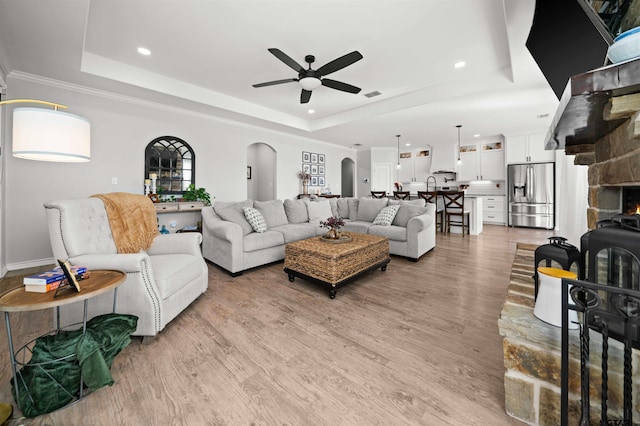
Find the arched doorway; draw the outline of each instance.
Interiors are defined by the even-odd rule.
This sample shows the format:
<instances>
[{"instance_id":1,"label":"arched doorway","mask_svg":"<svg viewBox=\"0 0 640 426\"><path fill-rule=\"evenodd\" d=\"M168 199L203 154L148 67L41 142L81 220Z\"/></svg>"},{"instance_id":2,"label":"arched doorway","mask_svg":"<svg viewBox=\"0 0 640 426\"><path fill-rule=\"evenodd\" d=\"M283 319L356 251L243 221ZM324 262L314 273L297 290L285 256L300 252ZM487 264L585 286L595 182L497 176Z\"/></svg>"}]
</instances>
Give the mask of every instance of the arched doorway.
<instances>
[{"instance_id":1,"label":"arched doorway","mask_svg":"<svg viewBox=\"0 0 640 426\"><path fill-rule=\"evenodd\" d=\"M354 197L355 173L355 163L352 159L348 158L344 158L341 163L341 197Z\"/></svg>"},{"instance_id":2,"label":"arched doorway","mask_svg":"<svg viewBox=\"0 0 640 426\"><path fill-rule=\"evenodd\" d=\"M272 200L277 198L276 177L276 171L277 157L276 152L270 145L263 143L255 143L247 146L247 198L252 200L261 201L265 201Z\"/></svg>"}]
</instances>

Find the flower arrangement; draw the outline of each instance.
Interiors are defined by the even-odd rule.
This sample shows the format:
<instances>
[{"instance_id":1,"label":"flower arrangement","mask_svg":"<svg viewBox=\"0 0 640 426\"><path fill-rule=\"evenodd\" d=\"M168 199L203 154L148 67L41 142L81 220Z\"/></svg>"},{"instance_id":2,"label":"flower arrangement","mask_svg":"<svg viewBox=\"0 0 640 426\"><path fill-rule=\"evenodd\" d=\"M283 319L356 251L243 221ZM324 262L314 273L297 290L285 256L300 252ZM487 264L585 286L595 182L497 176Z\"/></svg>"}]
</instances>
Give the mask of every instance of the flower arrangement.
<instances>
[{"instance_id":1,"label":"flower arrangement","mask_svg":"<svg viewBox=\"0 0 640 426\"><path fill-rule=\"evenodd\" d=\"M310 180L311 176L310 174L299 170L297 174L298 178L303 181L306 181Z\"/></svg>"},{"instance_id":2,"label":"flower arrangement","mask_svg":"<svg viewBox=\"0 0 640 426\"><path fill-rule=\"evenodd\" d=\"M323 227L334 230L339 230L342 226L346 226L344 221L341 217L331 216L325 221L320 221L320 227Z\"/></svg>"},{"instance_id":3,"label":"flower arrangement","mask_svg":"<svg viewBox=\"0 0 640 426\"><path fill-rule=\"evenodd\" d=\"M400 182L395 182L394 184L396 191L402 191L402 183Z\"/></svg>"}]
</instances>

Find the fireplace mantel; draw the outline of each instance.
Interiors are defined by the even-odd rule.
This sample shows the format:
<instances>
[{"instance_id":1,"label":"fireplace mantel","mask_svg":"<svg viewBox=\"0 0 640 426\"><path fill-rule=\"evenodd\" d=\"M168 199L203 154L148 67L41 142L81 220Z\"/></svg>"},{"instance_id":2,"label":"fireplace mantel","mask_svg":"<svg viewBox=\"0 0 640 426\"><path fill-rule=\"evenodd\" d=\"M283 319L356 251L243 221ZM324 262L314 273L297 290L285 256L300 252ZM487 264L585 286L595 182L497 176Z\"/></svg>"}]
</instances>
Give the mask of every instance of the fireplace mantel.
<instances>
[{"instance_id":1,"label":"fireplace mantel","mask_svg":"<svg viewBox=\"0 0 640 426\"><path fill-rule=\"evenodd\" d=\"M580 149L584 145L592 145L598 140L610 133L623 123L633 113L613 115L609 113L612 98L640 93L640 58L629 61L607 66L571 77L566 87L547 136L545 148L550 150L565 149L568 154L590 151L590 149Z\"/></svg>"}]
</instances>

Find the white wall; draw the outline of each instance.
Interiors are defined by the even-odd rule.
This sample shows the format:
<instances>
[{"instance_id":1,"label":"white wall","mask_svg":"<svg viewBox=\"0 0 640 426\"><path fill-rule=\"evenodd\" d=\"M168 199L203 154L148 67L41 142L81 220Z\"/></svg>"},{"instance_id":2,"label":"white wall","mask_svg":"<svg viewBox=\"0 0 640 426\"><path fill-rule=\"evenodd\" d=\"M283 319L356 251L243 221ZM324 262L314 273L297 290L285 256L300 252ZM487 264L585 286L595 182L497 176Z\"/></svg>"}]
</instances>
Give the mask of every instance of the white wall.
<instances>
[{"instance_id":1,"label":"white wall","mask_svg":"<svg viewBox=\"0 0 640 426\"><path fill-rule=\"evenodd\" d=\"M356 197L362 197L370 195L371 187L371 150L362 150L357 152L356 159Z\"/></svg>"},{"instance_id":2,"label":"white wall","mask_svg":"<svg viewBox=\"0 0 640 426\"><path fill-rule=\"evenodd\" d=\"M83 116L91 122L91 162L78 164L38 162L20 159L5 155L5 201L3 230L6 246L6 265L10 270L47 263L52 259L43 202L54 199L87 197L92 194L119 191L137 193L143 193L144 165L144 148L154 138L166 135L176 136L186 141L196 152L196 186L205 187L216 200L242 200L247 198L246 166L247 162L247 146L261 141L274 148L278 156L277 179L277 197L281 199L296 197L299 192L299 181L295 174L301 167L302 151L325 153L325 177L335 188L341 185L341 159L354 156L354 150L310 139L205 116L171 107L132 100L88 90L80 90L62 85L52 85L9 76L7 82L7 99L32 98L53 101L70 106L68 112ZM11 151L11 122L7 120L3 153ZM118 185L111 184L113 177L117 177ZM4 107L11 118L10 107Z\"/></svg>"},{"instance_id":3,"label":"white wall","mask_svg":"<svg viewBox=\"0 0 640 426\"><path fill-rule=\"evenodd\" d=\"M588 167L574 165L574 160L575 156L569 155L565 155L564 150L557 150L556 155L556 223L557 235L568 239L569 242L580 249L580 238L584 233L588 231L587 219L588 197Z\"/></svg>"}]
</instances>

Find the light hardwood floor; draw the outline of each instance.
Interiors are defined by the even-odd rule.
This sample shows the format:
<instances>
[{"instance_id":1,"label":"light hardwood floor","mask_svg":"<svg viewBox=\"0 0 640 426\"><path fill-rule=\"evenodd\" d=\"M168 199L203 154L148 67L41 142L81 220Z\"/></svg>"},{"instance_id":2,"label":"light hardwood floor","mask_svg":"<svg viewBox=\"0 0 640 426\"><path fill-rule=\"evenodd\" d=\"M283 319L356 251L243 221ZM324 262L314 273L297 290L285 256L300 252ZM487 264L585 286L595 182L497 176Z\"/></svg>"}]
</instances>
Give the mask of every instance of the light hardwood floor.
<instances>
[{"instance_id":1,"label":"light hardwood floor","mask_svg":"<svg viewBox=\"0 0 640 426\"><path fill-rule=\"evenodd\" d=\"M506 425L521 424L504 413L502 338L498 335L497 322L506 293L516 242L544 244L553 232L486 225L484 233L477 237L437 234L437 247L416 263L393 256L386 272L377 270L341 289L334 301L328 298L326 290L299 279L291 284L279 263L246 272L235 279L209 264L210 289L170 324L150 345L142 345L138 338L116 357L112 369L115 385L98 390L74 406L24 422L14 418L7 424L56 425L437 425ZM15 344L20 344L52 328L52 314L48 311L12 314ZM0 401L11 401L9 381L11 376L5 327L0 328Z\"/></svg>"}]
</instances>

